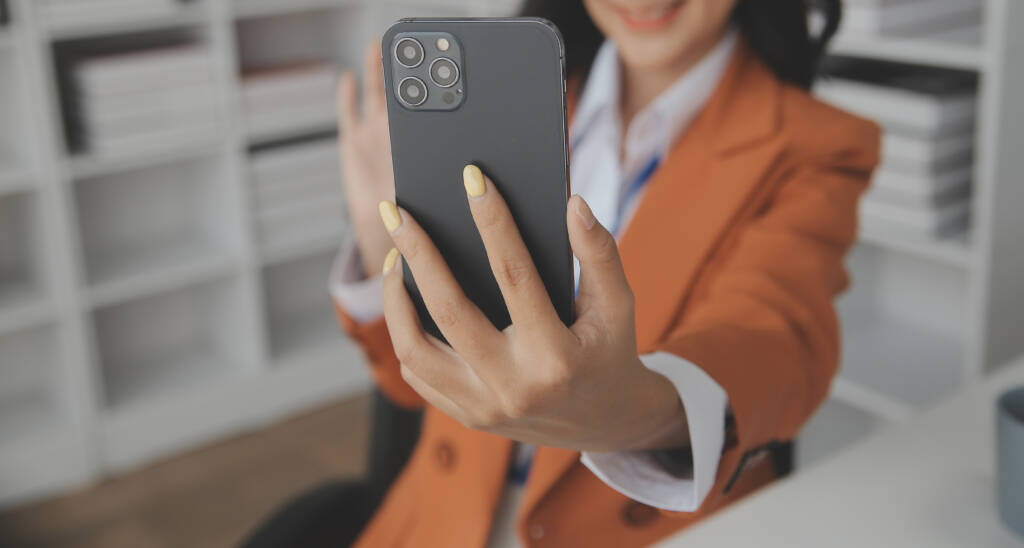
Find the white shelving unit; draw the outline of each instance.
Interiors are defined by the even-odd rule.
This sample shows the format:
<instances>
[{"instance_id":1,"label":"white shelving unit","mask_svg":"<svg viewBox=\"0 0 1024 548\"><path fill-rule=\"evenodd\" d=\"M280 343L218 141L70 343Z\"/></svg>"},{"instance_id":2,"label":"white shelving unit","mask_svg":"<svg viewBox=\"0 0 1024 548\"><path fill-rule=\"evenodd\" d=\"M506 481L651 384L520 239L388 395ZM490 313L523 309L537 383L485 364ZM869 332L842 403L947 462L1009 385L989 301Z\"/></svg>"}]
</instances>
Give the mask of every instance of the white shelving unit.
<instances>
[{"instance_id":1,"label":"white shelving unit","mask_svg":"<svg viewBox=\"0 0 1024 548\"><path fill-rule=\"evenodd\" d=\"M43 0L12 0L12 24L0 30L0 216L0 507L65 489L264 423L369 385L360 353L336 331L325 284L331 257L346 234L343 226L304 231L262 246L250 160L252 146L333 128L332 114L263 134L249 132L241 106L241 70L316 57L343 67L359 67L364 45L397 17L419 15L487 15L513 12L517 1L424 0L189 0L163 14L97 13L95 17L48 21ZM1023 40L1014 30L1024 24L1024 6L1013 0L986 0L983 33L911 39L840 39L833 50L848 55L970 70L980 74L973 228L967 239L936 242L899 241L868 231L850 261L855 287L842 303L845 331L844 366L832 398L802 438L801 461L809 462L889 421L902 419L1024 348L1014 317L1024 306L1024 249L1016 240L1024 225L1016 209L1023 203L1024 122L1016 98L1024 95ZM64 115L67 98L54 52L71 43L88 44L126 35L146 36L171 30L207 45L215 67L216 132L204 137L122 154L95 155L69 147Z\"/></svg>"},{"instance_id":2,"label":"white shelving unit","mask_svg":"<svg viewBox=\"0 0 1024 548\"><path fill-rule=\"evenodd\" d=\"M468 0L384 2L373 0L187 0L161 12L104 12L58 20L49 19L44 0L12 0L12 24L0 28L0 259L0 507L92 482L106 475L271 421L368 386L369 378L360 352L339 332L326 287L330 261L347 233L340 191L323 205L338 213L337 223L278 234L272 245L263 245L250 163L253 148L272 146L276 140L329 134L336 127L333 109L301 123L256 134L248 130L240 104L242 70L318 58L342 68L360 68L364 46L398 16L492 14L512 9L509 1L482 6ZM160 35L206 46L214 67L215 131L153 146L95 152L72 145L65 114L71 103L62 52L99 47L131 52L132 44Z\"/></svg>"},{"instance_id":3,"label":"white shelving unit","mask_svg":"<svg viewBox=\"0 0 1024 548\"><path fill-rule=\"evenodd\" d=\"M830 400L801 436L798 452L802 464L816 461L879 426L905 420L1024 350L1019 318L1024 306L1024 248L1018 240L1024 233L1024 219L1018 212L1024 201L1024 158L1024 110L1015 102L1024 90L1024 67L1019 62L1024 43L1016 30L1024 20L1024 5L1013 0L985 0L981 26L924 37L859 37L841 34L832 46L831 53L852 57L974 72L978 79L971 227L966 235L934 241L912 240L893 236L868 225L862 228L861 242L848 260L854 286L840 303L843 331L842 368Z\"/></svg>"}]
</instances>

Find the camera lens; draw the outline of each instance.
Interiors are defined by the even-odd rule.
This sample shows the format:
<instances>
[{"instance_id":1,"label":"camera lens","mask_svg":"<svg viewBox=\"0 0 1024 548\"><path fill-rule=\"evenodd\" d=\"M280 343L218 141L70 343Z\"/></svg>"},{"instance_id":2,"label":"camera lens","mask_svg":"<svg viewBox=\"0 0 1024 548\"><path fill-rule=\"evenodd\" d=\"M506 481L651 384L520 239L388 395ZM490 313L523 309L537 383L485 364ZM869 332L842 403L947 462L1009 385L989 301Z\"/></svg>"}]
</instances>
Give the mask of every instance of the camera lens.
<instances>
[{"instance_id":1,"label":"camera lens","mask_svg":"<svg viewBox=\"0 0 1024 548\"><path fill-rule=\"evenodd\" d=\"M459 71L457 65L451 60L445 57L441 57L431 62L429 71L432 81L441 87L449 87L455 84L459 78Z\"/></svg>"},{"instance_id":2,"label":"camera lens","mask_svg":"<svg viewBox=\"0 0 1024 548\"><path fill-rule=\"evenodd\" d=\"M423 60L424 52L422 45L417 40L410 38L404 38L397 43L395 49L395 56L399 63L408 68L413 68L419 66Z\"/></svg>"},{"instance_id":3,"label":"camera lens","mask_svg":"<svg viewBox=\"0 0 1024 548\"><path fill-rule=\"evenodd\" d=\"M399 82L399 96L401 100L409 106L415 107L424 103L427 98L427 90L425 84L419 79L415 77L408 77Z\"/></svg>"}]
</instances>

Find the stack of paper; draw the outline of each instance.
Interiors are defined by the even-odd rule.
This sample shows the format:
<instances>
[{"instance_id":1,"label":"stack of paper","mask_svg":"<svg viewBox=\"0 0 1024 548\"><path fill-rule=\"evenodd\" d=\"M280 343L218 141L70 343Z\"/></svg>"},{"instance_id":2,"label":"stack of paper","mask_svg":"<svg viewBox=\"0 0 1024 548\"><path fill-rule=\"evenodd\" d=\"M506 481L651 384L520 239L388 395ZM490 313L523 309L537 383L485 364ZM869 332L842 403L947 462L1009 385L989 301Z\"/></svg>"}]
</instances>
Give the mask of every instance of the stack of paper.
<instances>
[{"instance_id":1,"label":"stack of paper","mask_svg":"<svg viewBox=\"0 0 1024 548\"><path fill-rule=\"evenodd\" d=\"M944 32L956 28L979 26L981 19L983 0L845 0L843 4L843 17L840 33L863 36L885 35L916 36Z\"/></svg>"},{"instance_id":2,"label":"stack of paper","mask_svg":"<svg viewBox=\"0 0 1024 548\"><path fill-rule=\"evenodd\" d=\"M263 140L287 136L334 127L336 122L335 91L337 76L336 68L330 63L317 61L300 63L266 69L250 70L244 73L242 86L243 104L248 135L254 140Z\"/></svg>"},{"instance_id":3,"label":"stack of paper","mask_svg":"<svg viewBox=\"0 0 1024 548\"><path fill-rule=\"evenodd\" d=\"M98 156L121 155L164 149L214 138L219 126L216 90L212 60L209 50L200 44L151 48L128 53L98 55L81 59L72 67L73 91L70 101L76 140L88 151Z\"/></svg>"},{"instance_id":4,"label":"stack of paper","mask_svg":"<svg viewBox=\"0 0 1024 548\"><path fill-rule=\"evenodd\" d=\"M816 87L818 95L842 108L877 121L884 129L882 163L862 204L861 211L862 223L877 231L910 238L940 238L967 230L970 204L976 88L972 74L863 61L839 60L828 69L830 75Z\"/></svg>"},{"instance_id":5,"label":"stack of paper","mask_svg":"<svg viewBox=\"0 0 1024 548\"><path fill-rule=\"evenodd\" d=\"M181 0L40 0L40 8L44 18L50 26L57 27L140 18L157 17L175 14L185 3Z\"/></svg>"},{"instance_id":6,"label":"stack of paper","mask_svg":"<svg viewBox=\"0 0 1024 548\"><path fill-rule=\"evenodd\" d=\"M341 188L336 139L321 139L259 150L253 153L250 160L250 170L255 202L257 230L261 247L266 250L277 250L324 238L339 239L345 227L346 211Z\"/></svg>"}]
</instances>

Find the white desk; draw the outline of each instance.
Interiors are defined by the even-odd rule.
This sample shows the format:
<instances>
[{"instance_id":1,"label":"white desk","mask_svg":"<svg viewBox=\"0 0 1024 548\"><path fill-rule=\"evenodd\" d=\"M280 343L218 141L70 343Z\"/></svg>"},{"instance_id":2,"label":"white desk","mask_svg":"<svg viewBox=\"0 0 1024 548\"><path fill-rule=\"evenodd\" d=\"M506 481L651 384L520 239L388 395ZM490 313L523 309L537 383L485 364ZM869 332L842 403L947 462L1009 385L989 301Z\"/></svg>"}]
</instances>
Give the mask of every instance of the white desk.
<instances>
[{"instance_id":1,"label":"white desk","mask_svg":"<svg viewBox=\"0 0 1024 548\"><path fill-rule=\"evenodd\" d=\"M662 548L705 546L735 546L780 547L807 546L1024 547L1024 538L1016 536L999 522L994 489L994 459L995 397L1007 387L1024 385L1024 359L1007 367L905 425L893 427L830 460L796 474L761 491L658 546Z\"/></svg>"}]
</instances>

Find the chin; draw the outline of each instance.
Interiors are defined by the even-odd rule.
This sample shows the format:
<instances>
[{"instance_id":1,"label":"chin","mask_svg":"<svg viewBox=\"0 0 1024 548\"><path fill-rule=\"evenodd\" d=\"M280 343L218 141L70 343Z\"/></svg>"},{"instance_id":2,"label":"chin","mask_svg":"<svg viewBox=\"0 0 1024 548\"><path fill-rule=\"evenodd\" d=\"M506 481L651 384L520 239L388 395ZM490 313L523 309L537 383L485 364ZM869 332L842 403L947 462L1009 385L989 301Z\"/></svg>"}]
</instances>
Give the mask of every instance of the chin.
<instances>
[{"instance_id":1,"label":"chin","mask_svg":"<svg viewBox=\"0 0 1024 548\"><path fill-rule=\"evenodd\" d=\"M680 51L687 51L687 46L676 43L667 43L663 40L650 40L634 41L623 41L619 47L619 54L623 63L634 69L653 70L661 69L673 66L679 61Z\"/></svg>"}]
</instances>

